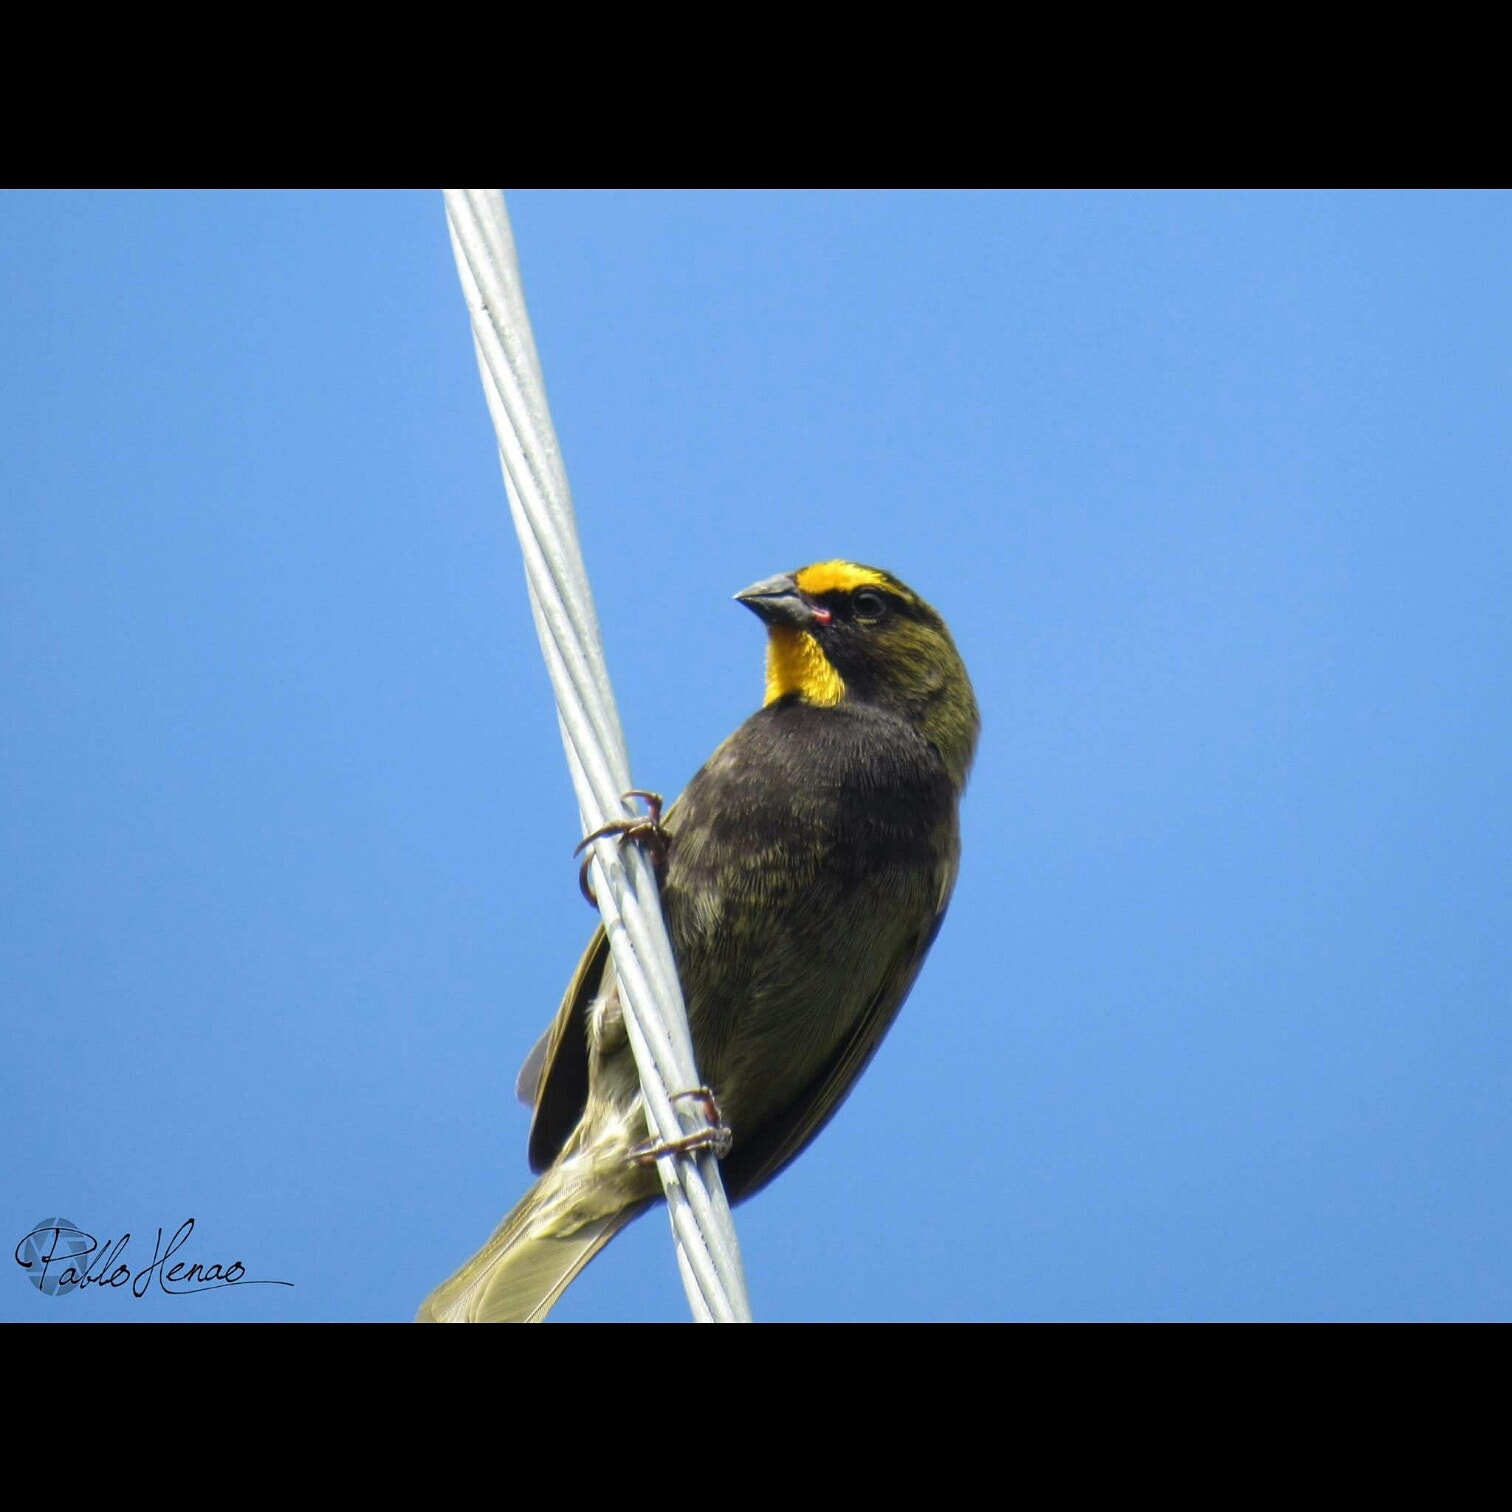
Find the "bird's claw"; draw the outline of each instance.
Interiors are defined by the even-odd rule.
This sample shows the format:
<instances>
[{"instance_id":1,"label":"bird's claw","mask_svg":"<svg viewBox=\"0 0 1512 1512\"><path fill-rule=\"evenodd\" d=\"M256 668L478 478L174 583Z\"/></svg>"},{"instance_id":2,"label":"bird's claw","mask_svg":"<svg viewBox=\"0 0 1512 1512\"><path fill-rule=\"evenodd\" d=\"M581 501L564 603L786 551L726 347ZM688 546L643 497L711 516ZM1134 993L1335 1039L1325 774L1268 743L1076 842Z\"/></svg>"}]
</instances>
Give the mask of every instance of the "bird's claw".
<instances>
[{"instance_id":1,"label":"bird's claw","mask_svg":"<svg viewBox=\"0 0 1512 1512\"><path fill-rule=\"evenodd\" d=\"M700 1105L707 1121L704 1127L685 1133L674 1139L663 1141L653 1136L635 1146L630 1153L631 1163L640 1166L654 1165L660 1157L709 1150L721 1161L729 1154L733 1140L732 1130L724 1123L714 1093L708 1087L699 1087L673 1095L671 1101L694 1100Z\"/></svg>"},{"instance_id":2,"label":"bird's claw","mask_svg":"<svg viewBox=\"0 0 1512 1512\"><path fill-rule=\"evenodd\" d=\"M648 812L644 815L612 820L585 836L574 849L573 855L581 853L599 839L617 834L621 845L632 839L644 845L648 852L659 882L665 871L670 839L661 822L663 803L661 795L645 790L630 790L621 796L627 802L634 797L645 801ZM588 878L592 857L590 853L583 860L579 873L580 890L591 906L597 908L597 900Z\"/></svg>"}]
</instances>

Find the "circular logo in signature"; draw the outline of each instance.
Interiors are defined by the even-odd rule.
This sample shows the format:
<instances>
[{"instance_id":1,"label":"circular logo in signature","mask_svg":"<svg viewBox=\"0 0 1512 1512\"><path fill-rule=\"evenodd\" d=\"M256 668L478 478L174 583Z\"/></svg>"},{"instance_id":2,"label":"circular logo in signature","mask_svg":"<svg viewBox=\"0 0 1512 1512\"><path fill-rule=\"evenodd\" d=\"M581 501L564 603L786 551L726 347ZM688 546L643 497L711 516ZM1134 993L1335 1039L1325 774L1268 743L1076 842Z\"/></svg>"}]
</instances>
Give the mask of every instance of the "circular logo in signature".
<instances>
[{"instance_id":1,"label":"circular logo in signature","mask_svg":"<svg viewBox=\"0 0 1512 1512\"><path fill-rule=\"evenodd\" d=\"M81 1284L85 1268L74 1269L70 1264L71 1259L89 1254L91 1247L88 1237L69 1220L61 1217L49 1217L38 1221L17 1249L17 1260L27 1269L28 1279L43 1293L50 1296L70 1293Z\"/></svg>"}]
</instances>

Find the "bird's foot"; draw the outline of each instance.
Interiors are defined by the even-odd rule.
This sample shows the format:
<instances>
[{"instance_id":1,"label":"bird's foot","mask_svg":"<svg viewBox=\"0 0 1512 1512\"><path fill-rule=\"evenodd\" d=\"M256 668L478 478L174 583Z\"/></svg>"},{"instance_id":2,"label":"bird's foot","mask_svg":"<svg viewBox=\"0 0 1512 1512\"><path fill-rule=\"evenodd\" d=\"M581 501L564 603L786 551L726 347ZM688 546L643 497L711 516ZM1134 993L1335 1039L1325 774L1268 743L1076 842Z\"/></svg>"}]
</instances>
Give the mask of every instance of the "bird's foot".
<instances>
[{"instance_id":1,"label":"bird's foot","mask_svg":"<svg viewBox=\"0 0 1512 1512\"><path fill-rule=\"evenodd\" d=\"M574 849L573 855L583 852L597 840L612 835L618 835L620 845L633 840L644 846L651 860L659 884L664 878L670 842L670 837L661 822L663 803L661 795L645 790L630 790L623 795L624 801L639 797L646 803L647 814L609 821L585 837ZM597 908L597 900L588 878L592 858L590 854L583 859L579 874L580 889L591 906Z\"/></svg>"},{"instance_id":2,"label":"bird's foot","mask_svg":"<svg viewBox=\"0 0 1512 1512\"><path fill-rule=\"evenodd\" d=\"M698 1103L707 1121L704 1127L686 1133L672 1140L662 1141L653 1136L637 1145L631 1151L631 1163L641 1166L653 1165L662 1156L692 1153L707 1149L721 1160L728 1154L733 1142L732 1131L724 1122L713 1092L708 1087L699 1087L672 1095L672 1101L692 1100Z\"/></svg>"}]
</instances>

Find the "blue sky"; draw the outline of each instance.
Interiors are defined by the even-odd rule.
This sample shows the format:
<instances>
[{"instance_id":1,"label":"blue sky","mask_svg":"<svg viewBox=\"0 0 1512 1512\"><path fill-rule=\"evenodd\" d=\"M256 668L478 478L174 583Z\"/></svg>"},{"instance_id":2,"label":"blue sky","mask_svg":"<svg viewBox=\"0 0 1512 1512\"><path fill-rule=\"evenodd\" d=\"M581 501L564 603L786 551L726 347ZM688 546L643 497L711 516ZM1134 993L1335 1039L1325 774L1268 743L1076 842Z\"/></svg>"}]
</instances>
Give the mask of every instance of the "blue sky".
<instances>
[{"instance_id":1,"label":"blue sky","mask_svg":"<svg viewBox=\"0 0 1512 1512\"><path fill-rule=\"evenodd\" d=\"M1490 1319L1512 1315L1509 582L1512 578L1512 198L1438 194L514 194L508 200L638 782L672 794L761 698L762 631L730 595L755 579L835 555L892 569L948 616L985 714L955 905L908 1008L842 1113L799 1163L737 1215L756 1314L767 1319ZM8 1261L4 1320L400 1320L482 1240L528 1184L515 1070L552 1012L593 922L575 883L576 820L437 194L7 194L0 198L0 691L3 1222L8 1250L42 1217L65 1216L147 1267L157 1232L196 1220L181 1258L294 1285L41 1296ZM560 1319L686 1317L664 1220L653 1214L615 1242L567 1294Z\"/></svg>"}]
</instances>

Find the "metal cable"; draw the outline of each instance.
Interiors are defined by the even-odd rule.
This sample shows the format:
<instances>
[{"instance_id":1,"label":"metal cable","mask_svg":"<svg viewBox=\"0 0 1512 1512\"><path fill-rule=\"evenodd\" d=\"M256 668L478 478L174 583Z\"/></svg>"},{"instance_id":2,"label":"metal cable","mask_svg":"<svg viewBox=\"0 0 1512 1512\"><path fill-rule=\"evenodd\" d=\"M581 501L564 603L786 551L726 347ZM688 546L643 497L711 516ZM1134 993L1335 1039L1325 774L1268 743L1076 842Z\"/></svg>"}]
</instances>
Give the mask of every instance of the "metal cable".
<instances>
[{"instance_id":1,"label":"metal cable","mask_svg":"<svg viewBox=\"0 0 1512 1512\"><path fill-rule=\"evenodd\" d=\"M574 511L525 303L513 234L500 190L446 190L445 201L452 244L469 313L484 391L496 430L509 504L524 558L531 608L557 702L559 723L585 835L626 814L623 796L631 787L630 767L577 535ZM686 1132L673 1097L700 1085L676 966L663 920L654 870L638 845L620 846L611 835L591 846L595 890L612 953L652 1135L666 1143ZM699 1321L751 1321L735 1229L712 1152L661 1157L656 1163L666 1195L678 1262L694 1317Z\"/></svg>"}]
</instances>

